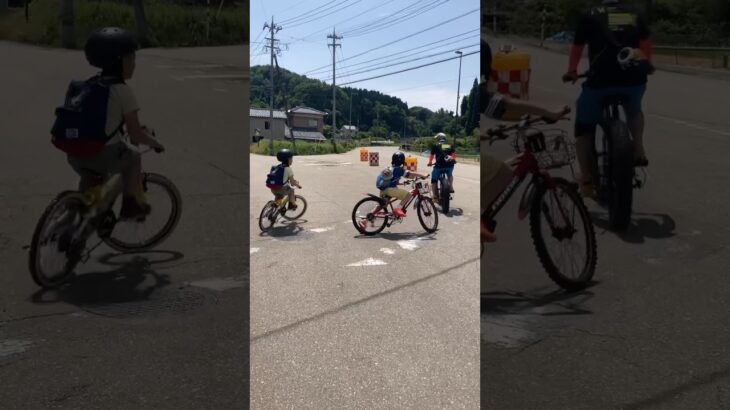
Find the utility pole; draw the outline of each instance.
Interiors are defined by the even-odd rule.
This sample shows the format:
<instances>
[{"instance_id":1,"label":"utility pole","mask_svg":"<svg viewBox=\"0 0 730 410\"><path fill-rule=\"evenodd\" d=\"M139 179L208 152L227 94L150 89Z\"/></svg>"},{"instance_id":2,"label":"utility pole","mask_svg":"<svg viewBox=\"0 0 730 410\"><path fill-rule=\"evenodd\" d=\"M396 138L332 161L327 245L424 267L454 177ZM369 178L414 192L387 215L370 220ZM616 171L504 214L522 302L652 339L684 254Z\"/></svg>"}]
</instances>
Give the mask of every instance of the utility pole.
<instances>
[{"instance_id":1,"label":"utility pole","mask_svg":"<svg viewBox=\"0 0 730 410\"><path fill-rule=\"evenodd\" d=\"M59 17L61 28L61 41L62 47L71 49L75 47L75 21L74 4L73 0L60 0Z\"/></svg>"},{"instance_id":2,"label":"utility pole","mask_svg":"<svg viewBox=\"0 0 730 410\"><path fill-rule=\"evenodd\" d=\"M543 45L545 37L545 26L546 22L547 12L546 8L544 7L541 13L541 36L540 47L543 47Z\"/></svg>"},{"instance_id":3,"label":"utility pole","mask_svg":"<svg viewBox=\"0 0 730 410\"><path fill-rule=\"evenodd\" d=\"M332 59L333 63L333 68L332 91L333 95L332 124L332 141L335 153L337 153L336 142L335 143L337 127L336 126L336 47L342 45L336 42L342 39L342 36L337 36L333 26L333 32L331 35L327 35L327 39L332 39L332 49L333 55Z\"/></svg>"},{"instance_id":4,"label":"utility pole","mask_svg":"<svg viewBox=\"0 0 730 410\"><path fill-rule=\"evenodd\" d=\"M280 50L276 45L275 34L283 28L275 24L272 16L271 24L265 23L264 29L269 29L270 37L265 40L270 40L270 45L265 46L270 50L270 115L269 130L270 134L269 145L269 154L273 154L273 147L274 119L273 115L274 99L274 55Z\"/></svg>"},{"instance_id":5,"label":"utility pole","mask_svg":"<svg viewBox=\"0 0 730 410\"><path fill-rule=\"evenodd\" d=\"M462 51L456 51L455 53L459 55L459 71L457 91L457 102L455 114L455 118L457 122L457 128L459 124L459 112L460 100L459 102L460 96L460 83L462 63L462 59L463 55ZM456 132L454 135L454 147L456 147Z\"/></svg>"},{"instance_id":6,"label":"utility pole","mask_svg":"<svg viewBox=\"0 0 730 410\"><path fill-rule=\"evenodd\" d=\"M493 32L494 36L497 36L497 0L493 0Z\"/></svg>"}]
</instances>

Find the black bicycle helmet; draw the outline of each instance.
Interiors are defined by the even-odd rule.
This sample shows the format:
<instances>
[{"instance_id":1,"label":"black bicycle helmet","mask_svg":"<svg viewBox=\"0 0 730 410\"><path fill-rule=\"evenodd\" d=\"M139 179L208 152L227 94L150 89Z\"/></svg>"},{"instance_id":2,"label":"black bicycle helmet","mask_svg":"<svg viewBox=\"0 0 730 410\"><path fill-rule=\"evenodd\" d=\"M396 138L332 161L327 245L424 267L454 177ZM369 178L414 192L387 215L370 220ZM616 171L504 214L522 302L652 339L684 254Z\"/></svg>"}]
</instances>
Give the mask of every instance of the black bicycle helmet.
<instances>
[{"instance_id":1,"label":"black bicycle helmet","mask_svg":"<svg viewBox=\"0 0 730 410\"><path fill-rule=\"evenodd\" d=\"M400 166L404 164L405 162L405 155L402 151L398 151L393 154L391 164L394 166Z\"/></svg>"},{"instance_id":2,"label":"black bicycle helmet","mask_svg":"<svg viewBox=\"0 0 730 410\"><path fill-rule=\"evenodd\" d=\"M277 160L285 164L288 164L288 160L293 157L293 154L290 150L286 149L281 149L276 155Z\"/></svg>"},{"instance_id":3,"label":"black bicycle helmet","mask_svg":"<svg viewBox=\"0 0 730 410\"><path fill-rule=\"evenodd\" d=\"M88 61L91 65L114 74L121 74L121 63L122 57L133 53L138 49L138 45L129 32L121 28L115 27L107 27L95 31L88 39L85 46L85 54Z\"/></svg>"}]
</instances>

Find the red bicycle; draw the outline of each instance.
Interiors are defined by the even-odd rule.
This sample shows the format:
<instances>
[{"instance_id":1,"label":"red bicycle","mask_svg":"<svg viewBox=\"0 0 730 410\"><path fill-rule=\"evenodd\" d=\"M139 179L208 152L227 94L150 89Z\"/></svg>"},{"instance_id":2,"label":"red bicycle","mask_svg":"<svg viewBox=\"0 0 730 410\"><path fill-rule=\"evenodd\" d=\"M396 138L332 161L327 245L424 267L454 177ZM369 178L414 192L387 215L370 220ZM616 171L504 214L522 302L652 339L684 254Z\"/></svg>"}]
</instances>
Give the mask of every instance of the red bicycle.
<instances>
[{"instance_id":1,"label":"red bicycle","mask_svg":"<svg viewBox=\"0 0 730 410\"><path fill-rule=\"evenodd\" d=\"M352 221L355 227L361 234L369 236L379 234L386 226L390 228L391 224L402 222L402 219L395 214L393 204L398 199L389 197L383 197L368 193L366 198L359 201L355 206L352 213ZM438 221L438 216L433 202L430 196L429 183L418 180L407 181L402 184L414 186L410 192L410 197L403 207L405 211L413 204L413 208L417 213L420 224L429 234L437 231Z\"/></svg>"},{"instance_id":2,"label":"red bicycle","mask_svg":"<svg viewBox=\"0 0 730 410\"><path fill-rule=\"evenodd\" d=\"M496 226L495 217L523 182L530 177L530 181L520 200L518 218L522 221L528 214L533 243L541 264L555 283L567 290L577 290L587 287L595 272L597 257L595 234L589 213L578 191L578 185L563 178L551 176L548 170L570 166L572 173L575 156L574 145L567 140L567 133L561 130L542 130L532 127L539 123L548 123L545 119L524 117L518 124L509 127L501 126L488 130L486 139L492 142L512 137L515 150L519 155L508 163L513 167L514 176L512 181L488 207L481 217L493 232ZM555 240L555 246L548 246L549 239ZM482 254L485 245L482 241Z\"/></svg>"}]
</instances>

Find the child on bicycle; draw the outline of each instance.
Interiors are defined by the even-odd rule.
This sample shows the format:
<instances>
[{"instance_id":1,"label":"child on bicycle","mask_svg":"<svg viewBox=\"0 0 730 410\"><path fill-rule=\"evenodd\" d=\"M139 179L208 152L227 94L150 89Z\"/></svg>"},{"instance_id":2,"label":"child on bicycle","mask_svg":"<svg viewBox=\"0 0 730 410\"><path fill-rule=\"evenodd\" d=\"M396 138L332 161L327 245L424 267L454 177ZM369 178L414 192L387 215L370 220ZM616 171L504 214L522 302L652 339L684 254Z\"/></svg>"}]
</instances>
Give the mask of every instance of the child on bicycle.
<instances>
[{"instance_id":1,"label":"child on bicycle","mask_svg":"<svg viewBox=\"0 0 730 410\"><path fill-rule=\"evenodd\" d=\"M277 153L276 157L280 164L272 166L266 182L267 186L275 196L277 200L284 197L288 196L288 210L296 210L298 206L296 202L295 192L292 186L302 189L298 182L294 178L294 173L291 167L293 160L293 153L287 149L282 149Z\"/></svg>"},{"instance_id":2,"label":"child on bicycle","mask_svg":"<svg viewBox=\"0 0 730 410\"><path fill-rule=\"evenodd\" d=\"M492 56L491 48L487 42L482 39L480 52L481 58L482 82L480 86L480 137L487 135L486 118L501 119L505 118L518 119L527 114L539 116L555 122L562 118L568 110L567 105L553 110L549 110L540 105L511 98L507 96L489 92L487 87L491 72ZM508 165L485 152L486 147L482 146L480 174L481 186L481 200L482 212L490 205L507 186L513 178L513 171ZM496 241L496 237L487 225L487 221L481 219L480 234L482 241L491 242Z\"/></svg>"},{"instance_id":3,"label":"child on bicycle","mask_svg":"<svg viewBox=\"0 0 730 410\"><path fill-rule=\"evenodd\" d=\"M124 81L131 79L135 70L135 54L138 47L136 42L126 30L114 27L107 27L92 33L85 46L85 55L90 65L101 69L101 73L83 82L72 82L67 92L65 105L56 110L56 120L52 132L52 143L66 153L68 163L80 177L79 188L82 192L97 184L100 178L105 179L114 174L120 173L123 181L122 204L119 216L120 220L133 220L142 221L151 210L150 206L144 202L141 192L142 183L141 158L139 151L132 149L123 139L125 127L132 145L144 144L162 153L165 147L151 137L146 128L141 125L138 116L139 106L131 87Z\"/></svg>"},{"instance_id":4,"label":"child on bicycle","mask_svg":"<svg viewBox=\"0 0 730 410\"><path fill-rule=\"evenodd\" d=\"M456 153L453 147L447 144L447 138L445 134L440 132L434 138L437 142L432 146L427 166L434 166L431 177L431 182L434 201L438 203L440 193L437 188L437 182L442 174L446 174L449 180L449 192L454 194L453 179L453 171L456 161Z\"/></svg>"},{"instance_id":5,"label":"child on bicycle","mask_svg":"<svg viewBox=\"0 0 730 410\"><path fill-rule=\"evenodd\" d=\"M405 153L398 151L392 155L391 167L384 169L378 176L376 180L376 185L381 191L381 196L385 196L398 199L400 200L400 207L394 209L394 214L401 218L406 216L405 205L411 197L411 192L397 187L400 180L403 177L411 179L419 178L423 179L428 177L428 175L420 174L405 169Z\"/></svg>"}]
</instances>

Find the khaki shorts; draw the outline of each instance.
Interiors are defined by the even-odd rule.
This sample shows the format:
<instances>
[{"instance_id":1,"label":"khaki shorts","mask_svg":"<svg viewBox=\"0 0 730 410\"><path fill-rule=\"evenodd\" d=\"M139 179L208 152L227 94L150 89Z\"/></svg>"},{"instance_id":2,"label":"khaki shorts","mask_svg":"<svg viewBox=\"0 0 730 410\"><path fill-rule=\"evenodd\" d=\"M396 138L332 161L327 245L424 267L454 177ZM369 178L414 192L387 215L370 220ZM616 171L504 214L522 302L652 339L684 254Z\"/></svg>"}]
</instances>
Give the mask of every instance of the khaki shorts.
<instances>
[{"instance_id":1,"label":"khaki shorts","mask_svg":"<svg viewBox=\"0 0 730 410\"><path fill-rule=\"evenodd\" d=\"M107 145L96 155L92 157L81 157L67 156L67 160L69 164L82 178L93 179L100 176L106 179L115 174L120 173L124 165L125 161L130 161L134 155L140 156L140 154L131 150L127 144L123 142L118 142Z\"/></svg>"},{"instance_id":2,"label":"khaki shorts","mask_svg":"<svg viewBox=\"0 0 730 410\"><path fill-rule=\"evenodd\" d=\"M398 200L402 200L406 198L408 196L409 192L403 189L397 188L388 188L386 189L381 191L381 196L386 196L398 199Z\"/></svg>"},{"instance_id":3,"label":"khaki shorts","mask_svg":"<svg viewBox=\"0 0 730 410\"><path fill-rule=\"evenodd\" d=\"M271 189L272 194L273 194L277 197L287 196L292 190L292 188L289 184L285 184L280 190L277 190Z\"/></svg>"}]
</instances>

